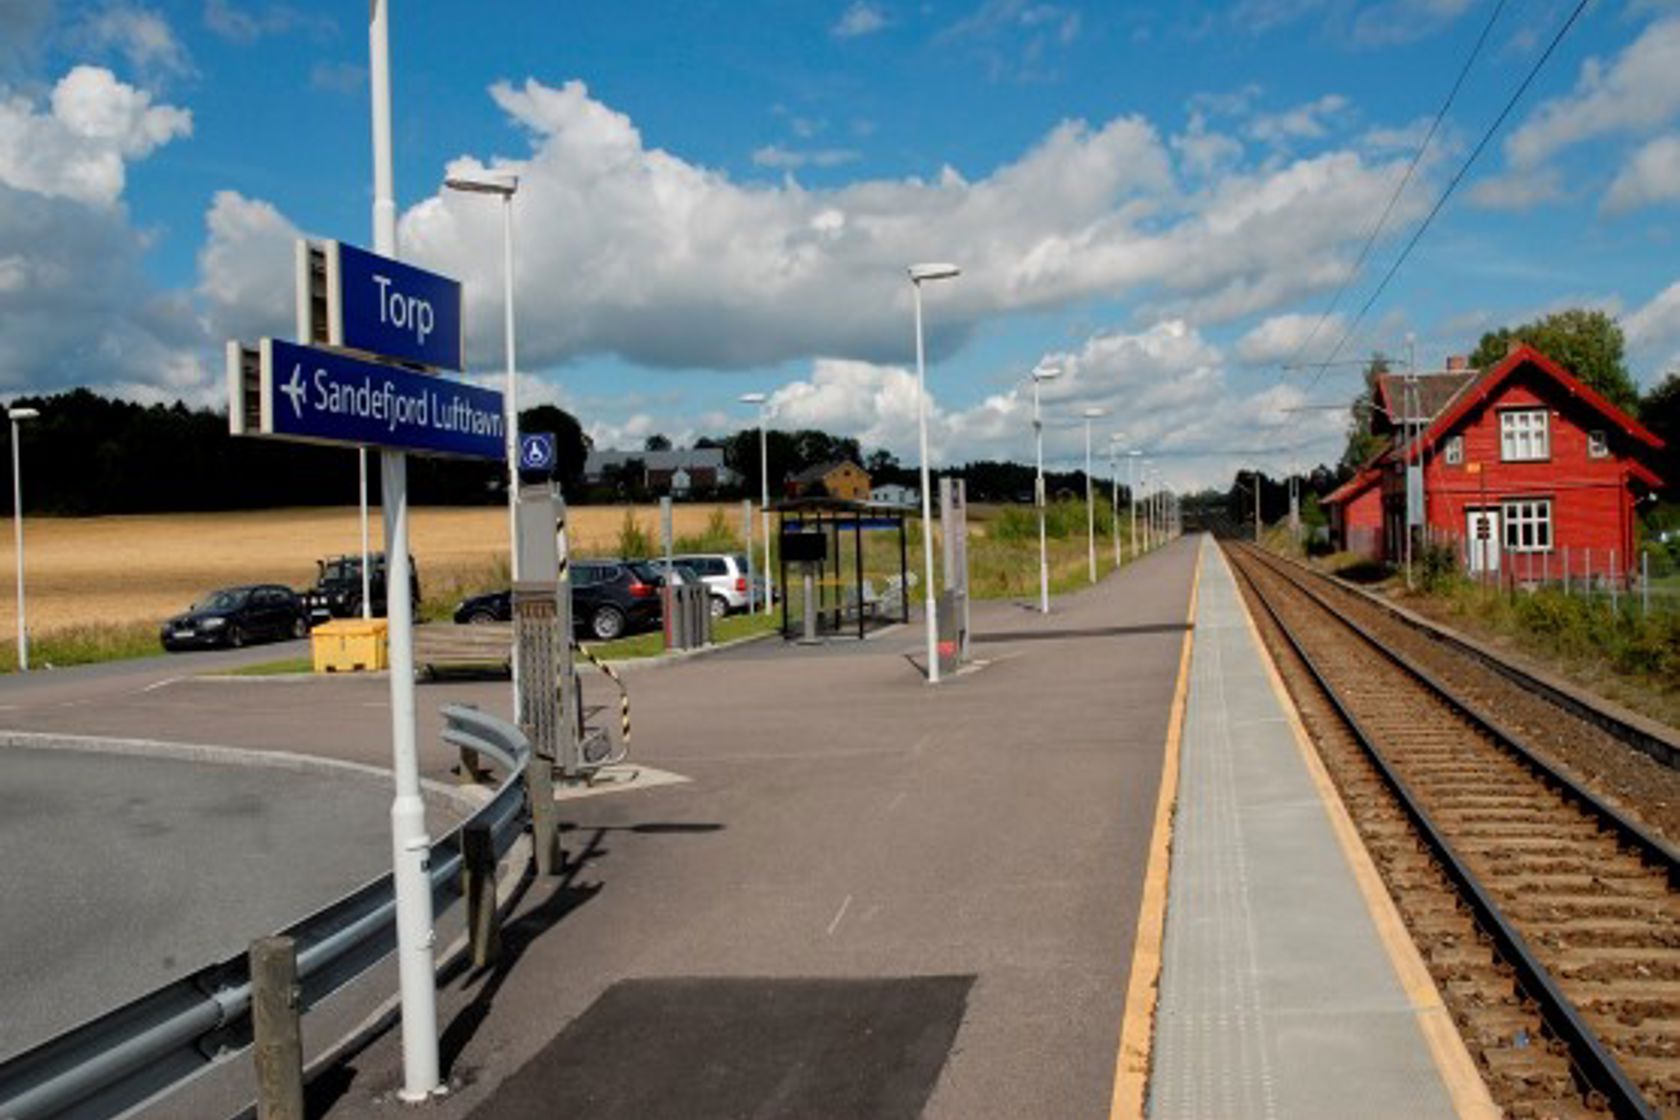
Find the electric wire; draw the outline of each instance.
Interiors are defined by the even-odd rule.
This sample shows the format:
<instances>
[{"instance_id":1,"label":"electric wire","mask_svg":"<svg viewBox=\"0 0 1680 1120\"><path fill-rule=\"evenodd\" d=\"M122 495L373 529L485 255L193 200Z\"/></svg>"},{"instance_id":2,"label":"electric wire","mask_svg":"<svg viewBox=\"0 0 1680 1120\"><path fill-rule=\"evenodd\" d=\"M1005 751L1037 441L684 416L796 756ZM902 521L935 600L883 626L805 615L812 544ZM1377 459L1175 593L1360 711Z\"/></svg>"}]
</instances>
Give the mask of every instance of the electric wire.
<instances>
[{"instance_id":1,"label":"electric wire","mask_svg":"<svg viewBox=\"0 0 1680 1120\"><path fill-rule=\"evenodd\" d=\"M1577 22L1591 0L1580 0L1475 146L1443 191L1341 337L1309 385L1309 391L1321 380L1328 365L1336 359L1387 287L1480 156L1509 116L1564 38Z\"/></svg>"},{"instance_id":2,"label":"electric wire","mask_svg":"<svg viewBox=\"0 0 1680 1120\"><path fill-rule=\"evenodd\" d=\"M1354 263L1304 341L1296 350L1290 364L1299 363L1339 305L1352 283L1356 280L1400 199L1404 194L1445 119L1506 5L1507 0L1498 0L1475 43L1395 189L1390 195L1380 216L1368 234Z\"/></svg>"}]
</instances>

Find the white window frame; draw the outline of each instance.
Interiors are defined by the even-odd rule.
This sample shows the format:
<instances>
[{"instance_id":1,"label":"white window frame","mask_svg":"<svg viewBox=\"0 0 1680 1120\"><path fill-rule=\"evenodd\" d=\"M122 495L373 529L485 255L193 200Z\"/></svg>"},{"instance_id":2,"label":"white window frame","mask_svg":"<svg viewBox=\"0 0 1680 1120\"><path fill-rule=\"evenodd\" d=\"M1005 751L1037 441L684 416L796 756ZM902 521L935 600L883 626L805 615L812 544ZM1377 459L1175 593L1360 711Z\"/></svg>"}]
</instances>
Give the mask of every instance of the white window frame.
<instances>
[{"instance_id":1,"label":"white window frame","mask_svg":"<svg viewBox=\"0 0 1680 1120\"><path fill-rule=\"evenodd\" d=\"M1444 459L1446 464L1454 466L1462 465L1464 458L1464 439L1461 433L1447 437L1444 447Z\"/></svg>"},{"instance_id":2,"label":"white window frame","mask_svg":"<svg viewBox=\"0 0 1680 1120\"><path fill-rule=\"evenodd\" d=\"M1546 461L1550 459L1549 433L1549 410L1544 408L1506 410L1499 412L1501 462Z\"/></svg>"},{"instance_id":3,"label":"white window frame","mask_svg":"<svg viewBox=\"0 0 1680 1120\"><path fill-rule=\"evenodd\" d=\"M1603 430L1593 430L1588 432L1588 452L1589 458L1600 459L1609 457L1609 449L1607 432Z\"/></svg>"},{"instance_id":4,"label":"white window frame","mask_svg":"<svg viewBox=\"0 0 1680 1120\"><path fill-rule=\"evenodd\" d=\"M1506 552L1518 553L1552 552L1554 538L1553 501L1549 498L1502 499L1500 506L1502 543Z\"/></svg>"}]
</instances>

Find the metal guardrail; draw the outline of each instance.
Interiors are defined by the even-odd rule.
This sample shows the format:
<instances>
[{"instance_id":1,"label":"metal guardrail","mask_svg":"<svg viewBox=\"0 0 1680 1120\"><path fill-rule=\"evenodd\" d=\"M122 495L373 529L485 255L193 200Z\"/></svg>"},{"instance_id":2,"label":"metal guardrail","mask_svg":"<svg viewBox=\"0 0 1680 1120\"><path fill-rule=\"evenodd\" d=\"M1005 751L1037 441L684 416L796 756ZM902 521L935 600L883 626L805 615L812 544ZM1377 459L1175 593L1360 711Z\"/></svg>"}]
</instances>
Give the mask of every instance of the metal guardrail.
<instances>
[{"instance_id":1,"label":"metal guardrail","mask_svg":"<svg viewBox=\"0 0 1680 1120\"><path fill-rule=\"evenodd\" d=\"M208 1067L230 1058L251 1043L251 987L248 959L244 952L213 964L0 1063L0 1119L113 1116L160 1095ZM395 949L395 894L389 872L280 932L296 941L301 1010L306 1011L379 962ZM527 810L524 777L530 747L524 735L512 724L473 709L450 704L442 710L448 723L443 739L494 759L506 775L489 802L431 845L429 865L435 915L445 912L460 896L463 831L471 825L489 824L497 857L504 855L524 830Z\"/></svg>"}]
</instances>

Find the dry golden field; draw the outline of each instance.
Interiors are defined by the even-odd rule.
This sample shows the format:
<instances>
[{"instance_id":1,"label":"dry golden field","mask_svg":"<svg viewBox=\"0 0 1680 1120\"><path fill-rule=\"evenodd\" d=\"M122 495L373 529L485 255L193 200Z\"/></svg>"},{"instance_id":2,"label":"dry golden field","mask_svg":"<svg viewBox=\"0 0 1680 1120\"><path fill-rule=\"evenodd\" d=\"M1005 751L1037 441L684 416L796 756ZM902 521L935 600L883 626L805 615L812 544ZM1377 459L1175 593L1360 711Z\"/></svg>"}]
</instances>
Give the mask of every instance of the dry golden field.
<instances>
[{"instance_id":1,"label":"dry golden field","mask_svg":"<svg viewBox=\"0 0 1680 1120\"><path fill-rule=\"evenodd\" d=\"M299 588L314 582L316 558L359 550L358 511L350 507L228 513L25 519L26 589L30 630L38 636L69 627L161 621L215 587L254 582L277 582ZM506 580L507 514L505 507L411 509L411 546L428 600L488 588ZM628 507L590 506L570 510L572 545L581 554L613 554ZM734 525L739 522L739 505L677 505L673 525L676 536L699 535L716 509ZM660 539L657 507L635 508L636 521L652 541ZM15 628L15 599L7 593L0 600L0 634ZM4 570L9 580L15 559L11 533L4 533ZM372 548L381 548L381 518L376 507L371 514Z\"/></svg>"}]
</instances>

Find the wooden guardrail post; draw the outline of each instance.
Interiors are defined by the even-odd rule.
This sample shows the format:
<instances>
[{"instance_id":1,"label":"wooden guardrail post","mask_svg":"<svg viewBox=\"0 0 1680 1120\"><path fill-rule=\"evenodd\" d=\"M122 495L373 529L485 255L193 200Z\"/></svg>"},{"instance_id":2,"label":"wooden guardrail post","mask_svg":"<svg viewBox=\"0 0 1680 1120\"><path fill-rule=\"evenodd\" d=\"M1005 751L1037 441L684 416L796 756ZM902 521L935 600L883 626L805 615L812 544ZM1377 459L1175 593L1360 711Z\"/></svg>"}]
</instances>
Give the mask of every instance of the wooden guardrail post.
<instances>
[{"instance_id":1,"label":"wooden guardrail post","mask_svg":"<svg viewBox=\"0 0 1680 1120\"><path fill-rule=\"evenodd\" d=\"M253 1052L256 1075L259 1120L305 1120L301 1032L295 944L290 937L276 936L253 940L249 950L254 1038Z\"/></svg>"},{"instance_id":2,"label":"wooden guardrail post","mask_svg":"<svg viewBox=\"0 0 1680 1120\"><path fill-rule=\"evenodd\" d=\"M486 822L476 822L466 826L462 834L462 888L466 906L467 927L473 969L483 969L494 961L500 950L499 925L496 902L496 859L491 828Z\"/></svg>"}]
</instances>

